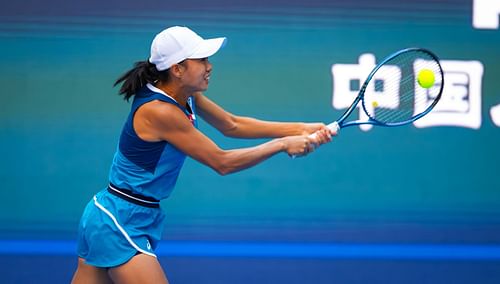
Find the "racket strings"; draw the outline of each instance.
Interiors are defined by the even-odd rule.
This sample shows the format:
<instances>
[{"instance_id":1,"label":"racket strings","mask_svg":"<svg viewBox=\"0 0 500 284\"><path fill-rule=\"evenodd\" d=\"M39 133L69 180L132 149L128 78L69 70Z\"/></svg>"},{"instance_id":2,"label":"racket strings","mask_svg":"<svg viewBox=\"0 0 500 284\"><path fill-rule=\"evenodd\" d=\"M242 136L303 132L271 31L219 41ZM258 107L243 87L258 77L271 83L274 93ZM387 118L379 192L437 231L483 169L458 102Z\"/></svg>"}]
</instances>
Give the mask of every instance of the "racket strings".
<instances>
[{"instance_id":1,"label":"racket strings","mask_svg":"<svg viewBox=\"0 0 500 284\"><path fill-rule=\"evenodd\" d=\"M442 73L438 63L427 53L418 50L410 52L403 53L391 59L375 72L367 86L363 100L363 107L367 115L372 119L386 124L403 122L411 120L416 116L425 111L431 106L435 98L439 92L439 88L442 83ZM434 85L427 90L418 85L416 77L418 72L423 69L430 69L435 75L436 81ZM381 91L377 83L381 81L384 83Z\"/></svg>"}]
</instances>

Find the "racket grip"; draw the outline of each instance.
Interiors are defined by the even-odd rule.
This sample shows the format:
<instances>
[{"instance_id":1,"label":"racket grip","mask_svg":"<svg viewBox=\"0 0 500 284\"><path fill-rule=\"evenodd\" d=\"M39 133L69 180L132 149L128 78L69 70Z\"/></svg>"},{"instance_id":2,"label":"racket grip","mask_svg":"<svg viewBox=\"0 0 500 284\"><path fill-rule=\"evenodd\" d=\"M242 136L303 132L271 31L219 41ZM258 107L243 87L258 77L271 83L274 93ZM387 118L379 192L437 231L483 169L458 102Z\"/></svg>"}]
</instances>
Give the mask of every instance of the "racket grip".
<instances>
[{"instance_id":1,"label":"racket grip","mask_svg":"<svg viewBox=\"0 0 500 284\"><path fill-rule=\"evenodd\" d=\"M340 126L338 122L336 121L333 122L327 125L328 128L336 133L338 133L340 129Z\"/></svg>"},{"instance_id":2,"label":"racket grip","mask_svg":"<svg viewBox=\"0 0 500 284\"><path fill-rule=\"evenodd\" d=\"M327 125L327 129L328 128L336 133L338 133L340 129L339 123L335 121ZM308 137L313 139L316 138L317 133L313 133L308 136ZM298 156L295 155L292 155L291 158L294 159Z\"/></svg>"},{"instance_id":3,"label":"racket grip","mask_svg":"<svg viewBox=\"0 0 500 284\"><path fill-rule=\"evenodd\" d=\"M327 129L328 128L332 131L336 133L338 133L340 129L340 127L338 123L338 122L334 121L336 122L333 122L327 125ZM317 133L313 133L308 136L310 138L314 138L312 139L316 138Z\"/></svg>"}]
</instances>

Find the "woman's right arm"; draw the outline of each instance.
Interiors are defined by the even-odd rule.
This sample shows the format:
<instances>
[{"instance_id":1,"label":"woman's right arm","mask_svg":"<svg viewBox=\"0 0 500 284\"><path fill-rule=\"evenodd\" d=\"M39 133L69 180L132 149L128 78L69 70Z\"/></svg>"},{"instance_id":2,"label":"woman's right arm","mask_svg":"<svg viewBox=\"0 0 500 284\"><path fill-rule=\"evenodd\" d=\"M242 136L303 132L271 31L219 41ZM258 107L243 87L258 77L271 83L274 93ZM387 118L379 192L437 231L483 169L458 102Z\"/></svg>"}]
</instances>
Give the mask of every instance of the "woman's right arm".
<instances>
[{"instance_id":1,"label":"woman's right arm","mask_svg":"<svg viewBox=\"0 0 500 284\"><path fill-rule=\"evenodd\" d=\"M153 101L142 106L136 113L134 117L134 128L139 136L144 140L151 142L165 140L172 144L191 157L210 167L220 174L224 175L242 170L253 166L267 159L280 152L286 152L291 156L303 156L314 150L314 146L310 138L306 135L277 138L262 144L252 147L229 150L224 150L219 147L210 139L194 127L183 112L177 107L171 104L158 101Z\"/></svg>"}]
</instances>

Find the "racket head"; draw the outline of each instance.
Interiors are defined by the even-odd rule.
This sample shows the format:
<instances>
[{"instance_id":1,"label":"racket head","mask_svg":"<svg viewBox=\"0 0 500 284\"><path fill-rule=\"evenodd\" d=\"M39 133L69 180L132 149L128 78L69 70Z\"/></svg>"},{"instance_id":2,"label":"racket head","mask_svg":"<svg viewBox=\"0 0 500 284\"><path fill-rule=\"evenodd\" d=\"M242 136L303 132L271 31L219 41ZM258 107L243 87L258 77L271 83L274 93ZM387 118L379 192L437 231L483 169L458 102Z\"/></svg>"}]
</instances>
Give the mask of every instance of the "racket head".
<instances>
[{"instance_id":1,"label":"racket head","mask_svg":"<svg viewBox=\"0 0 500 284\"><path fill-rule=\"evenodd\" d=\"M444 76L438 57L430 51L422 48L407 48L394 53L383 60L373 69L361 88L359 98L363 110L366 115L365 119L361 118L357 124L374 124L386 126L397 126L410 123L422 117L431 111L441 97L444 85ZM427 81L423 83L418 81L419 75Z\"/></svg>"}]
</instances>

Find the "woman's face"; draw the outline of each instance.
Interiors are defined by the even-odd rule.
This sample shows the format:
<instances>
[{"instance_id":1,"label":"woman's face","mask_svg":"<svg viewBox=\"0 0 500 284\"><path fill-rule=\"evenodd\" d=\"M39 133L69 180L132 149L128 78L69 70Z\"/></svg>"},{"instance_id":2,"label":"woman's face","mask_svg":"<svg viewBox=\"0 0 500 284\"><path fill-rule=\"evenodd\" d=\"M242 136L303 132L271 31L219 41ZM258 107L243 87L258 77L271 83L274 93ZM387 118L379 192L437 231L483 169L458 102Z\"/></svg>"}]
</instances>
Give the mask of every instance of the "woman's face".
<instances>
[{"instance_id":1,"label":"woman's face","mask_svg":"<svg viewBox=\"0 0 500 284\"><path fill-rule=\"evenodd\" d=\"M201 59L188 59L180 65L184 67L183 73L182 80L183 85L191 92L195 92L204 91L208 89L209 80L212 69L212 65L206 57Z\"/></svg>"}]
</instances>

